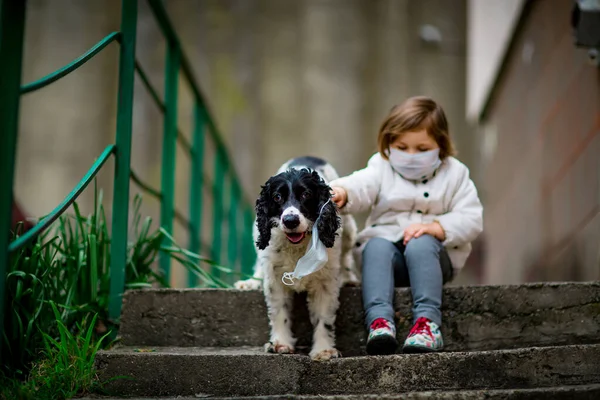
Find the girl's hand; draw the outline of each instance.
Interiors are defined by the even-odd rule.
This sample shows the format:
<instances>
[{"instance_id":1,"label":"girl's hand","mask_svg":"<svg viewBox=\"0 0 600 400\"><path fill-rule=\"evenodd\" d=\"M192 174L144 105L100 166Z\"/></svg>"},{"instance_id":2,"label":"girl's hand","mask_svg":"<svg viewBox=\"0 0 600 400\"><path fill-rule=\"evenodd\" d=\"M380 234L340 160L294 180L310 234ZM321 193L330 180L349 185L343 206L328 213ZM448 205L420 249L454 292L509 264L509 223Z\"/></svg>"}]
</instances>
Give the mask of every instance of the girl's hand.
<instances>
[{"instance_id":1,"label":"girl's hand","mask_svg":"<svg viewBox=\"0 0 600 400\"><path fill-rule=\"evenodd\" d=\"M347 202L347 194L346 190L340 187L332 187L332 201L339 207L337 208L342 208Z\"/></svg>"},{"instance_id":2,"label":"girl's hand","mask_svg":"<svg viewBox=\"0 0 600 400\"><path fill-rule=\"evenodd\" d=\"M403 242L405 246L412 238L418 238L424 234L428 234L432 236L441 241L445 241L445 232L441 225L437 221L432 223L426 224L421 224L419 223L410 225L409 227L404 230L404 238Z\"/></svg>"}]
</instances>

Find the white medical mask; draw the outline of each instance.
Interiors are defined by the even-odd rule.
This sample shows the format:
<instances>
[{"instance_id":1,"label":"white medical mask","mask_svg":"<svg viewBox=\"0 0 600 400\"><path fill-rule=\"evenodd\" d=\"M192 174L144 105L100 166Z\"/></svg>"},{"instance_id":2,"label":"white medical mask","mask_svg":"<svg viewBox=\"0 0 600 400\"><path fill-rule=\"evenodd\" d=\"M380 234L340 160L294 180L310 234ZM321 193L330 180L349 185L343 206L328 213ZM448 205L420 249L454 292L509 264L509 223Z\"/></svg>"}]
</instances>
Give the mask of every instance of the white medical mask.
<instances>
[{"instance_id":1,"label":"white medical mask","mask_svg":"<svg viewBox=\"0 0 600 400\"><path fill-rule=\"evenodd\" d=\"M312 227L312 239L310 245L305 254L299 259L293 272L285 272L282 277L282 282L286 285L290 286L294 284L294 279L300 279L321 269L328 262L328 256L326 248L320 240L317 227L321 215L324 208L331 200L328 200L321 208L318 216Z\"/></svg>"},{"instance_id":2,"label":"white medical mask","mask_svg":"<svg viewBox=\"0 0 600 400\"><path fill-rule=\"evenodd\" d=\"M439 148L429 151L412 154L393 148L389 151L389 161L394 170L400 174L404 179L415 180L424 179L432 175L435 170L441 165L441 161L439 157Z\"/></svg>"}]
</instances>

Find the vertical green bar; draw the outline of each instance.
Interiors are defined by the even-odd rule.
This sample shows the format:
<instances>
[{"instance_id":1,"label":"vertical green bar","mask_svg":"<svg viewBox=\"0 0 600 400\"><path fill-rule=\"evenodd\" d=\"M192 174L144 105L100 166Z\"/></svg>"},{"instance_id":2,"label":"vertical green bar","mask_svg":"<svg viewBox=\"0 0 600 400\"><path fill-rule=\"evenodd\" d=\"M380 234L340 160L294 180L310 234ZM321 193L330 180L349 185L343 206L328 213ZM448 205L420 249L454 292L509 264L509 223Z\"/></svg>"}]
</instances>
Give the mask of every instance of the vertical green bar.
<instances>
[{"instance_id":1,"label":"vertical green bar","mask_svg":"<svg viewBox=\"0 0 600 400\"><path fill-rule=\"evenodd\" d=\"M242 274L247 274L248 255L249 257L248 243L250 236L251 238L251 233L248 228L247 223L247 214L246 209L242 207L241 211L242 223L242 228L240 236L241 240L241 270ZM243 276L242 279L246 279Z\"/></svg>"},{"instance_id":2,"label":"vertical green bar","mask_svg":"<svg viewBox=\"0 0 600 400\"><path fill-rule=\"evenodd\" d=\"M216 153L215 162L215 168L213 192L213 230L212 253L212 260L220 264L221 260L221 250L222 238L221 238L223 211L223 184L226 166L224 165L223 154L222 150L218 148ZM214 267L212 270L212 274L218 277L220 276L220 271Z\"/></svg>"},{"instance_id":3,"label":"vertical green bar","mask_svg":"<svg viewBox=\"0 0 600 400\"><path fill-rule=\"evenodd\" d=\"M115 322L119 320L121 312L122 296L125 286L126 261L127 256L129 194L133 101L135 53L137 18L137 0L122 0L121 27L121 42L119 64L119 78L117 116L114 188L112 218L111 262L110 271L109 318Z\"/></svg>"},{"instance_id":4,"label":"vertical green bar","mask_svg":"<svg viewBox=\"0 0 600 400\"><path fill-rule=\"evenodd\" d=\"M161 191L163 195L161 203L161 227L171 234L173 229L175 177L176 161L177 118L178 77L180 66L180 48L174 43L168 42L165 77L165 106L163 144L162 161L161 184ZM164 274L165 279L170 285L170 258L168 254L160 252L160 266Z\"/></svg>"},{"instance_id":5,"label":"vertical green bar","mask_svg":"<svg viewBox=\"0 0 600 400\"><path fill-rule=\"evenodd\" d=\"M5 287L9 258L8 249L12 217L13 187L15 161L18 131L20 89L26 1L0 0L0 128L2 144L0 146L0 180L2 184L2 190L0 190L0 360L4 341L4 312L6 292Z\"/></svg>"},{"instance_id":6,"label":"vertical green bar","mask_svg":"<svg viewBox=\"0 0 600 400\"><path fill-rule=\"evenodd\" d=\"M238 224L237 215L239 200L239 195L240 191L237 183L231 175L230 182L230 192L229 190L230 198L229 206L228 227L228 245L227 249L228 255L228 261L229 263L228 267L235 271L237 271L236 265L238 256L237 225ZM230 279L234 279L234 277L230 277Z\"/></svg>"},{"instance_id":7,"label":"vertical green bar","mask_svg":"<svg viewBox=\"0 0 600 400\"><path fill-rule=\"evenodd\" d=\"M190 218L190 235L189 250L194 253L199 254L201 249L200 242L201 238L202 216L202 212L203 206L202 201L203 175L205 128L204 111L197 102L194 108L194 120L193 145L191 167L189 210ZM197 283L197 278L192 272L188 272L188 287L194 287Z\"/></svg>"},{"instance_id":8,"label":"vertical green bar","mask_svg":"<svg viewBox=\"0 0 600 400\"><path fill-rule=\"evenodd\" d=\"M251 275L253 273L252 268L254 264L255 260L255 254L253 234L254 220L254 212L252 208L250 208L244 211L244 232L243 257L243 261L242 272L247 275Z\"/></svg>"}]
</instances>

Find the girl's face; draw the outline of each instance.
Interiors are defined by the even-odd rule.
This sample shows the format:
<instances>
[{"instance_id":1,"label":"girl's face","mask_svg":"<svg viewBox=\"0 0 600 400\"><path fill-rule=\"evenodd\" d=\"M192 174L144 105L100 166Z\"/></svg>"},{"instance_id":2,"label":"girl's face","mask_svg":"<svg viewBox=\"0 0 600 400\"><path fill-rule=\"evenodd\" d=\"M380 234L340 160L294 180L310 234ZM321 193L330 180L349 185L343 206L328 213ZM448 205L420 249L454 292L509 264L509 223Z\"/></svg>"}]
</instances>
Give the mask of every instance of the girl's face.
<instances>
[{"instance_id":1,"label":"girl's face","mask_svg":"<svg viewBox=\"0 0 600 400\"><path fill-rule=\"evenodd\" d=\"M393 141L390 145L391 148L395 148L404 152L411 154L415 154L432 150L439 148L439 146L435 140L429 135L425 129L416 131L404 132Z\"/></svg>"}]
</instances>

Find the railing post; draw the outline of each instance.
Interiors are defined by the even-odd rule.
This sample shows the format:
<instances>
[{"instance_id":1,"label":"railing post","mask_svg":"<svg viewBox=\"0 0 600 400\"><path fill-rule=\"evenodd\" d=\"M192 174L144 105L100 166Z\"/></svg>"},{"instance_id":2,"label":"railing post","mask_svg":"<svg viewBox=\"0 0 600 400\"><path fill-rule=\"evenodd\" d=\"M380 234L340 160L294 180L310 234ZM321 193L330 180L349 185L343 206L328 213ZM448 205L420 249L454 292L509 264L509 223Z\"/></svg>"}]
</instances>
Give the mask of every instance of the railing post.
<instances>
[{"instance_id":1,"label":"railing post","mask_svg":"<svg viewBox=\"0 0 600 400\"><path fill-rule=\"evenodd\" d=\"M224 162L223 151L221 148L217 147L215 158L213 197L213 230L212 253L212 260L220 264L221 260L221 250L222 240L221 236L222 230L223 206L223 183L226 170L226 166ZM214 267L212 270L212 274L218 277L220 276L220 271Z\"/></svg>"},{"instance_id":2,"label":"railing post","mask_svg":"<svg viewBox=\"0 0 600 400\"><path fill-rule=\"evenodd\" d=\"M205 128L204 111L196 101L194 108L194 123L190 183L190 197L189 201L190 227L190 235L189 250L194 253L199 254L201 247L200 243L201 238L202 216L203 205L202 200L204 152ZM188 287L194 287L197 283L197 276L190 271L188 274Z\"/></svg>"},{"instance_id":3,"label":"railing post","mask_svg":"<svg viewBox=\"0 0 600 400\"><path fill-rule=\"evenodd\" d=\"M0 128L2 144L0 146L0 179L2 186L0 193L0 361L4 339L4 311L6 295L5 286L9 260L9 254L8 250L12 220L13 186L15 161L18 131L21 74L26 1L0 0Z\"/></svg>"},{"instance_id":4,"label":"railing post","mask_svg":"<svg viewBox=\"0 0 600 400\"><path fill-rule=\"evenodd\" d=\"M228 249L227 247L229 267L235 271L238 257L237 224L238 224L237 217L240 191L236 181L232 175L229 180L230 184L229 197L230 197L228 223Z\"/></svg>"},{"instance_id":5,"label":"railing post","mask_svg":"<svg viewBox=\"0 0 600 400\"><path fill-rule=\"evenodd\" d=\"M125 287L125 280L127 253L130 168L132 132L134 80L136 33L137 21L137 0L122 0L121 27L121 42L119 62L119 79L117 113L115 168L112 221L109 311L109 319L116 322L120 319L123 292Z\"/></svg>"},{"instance_id":6,"label":"railing post","mask_svg":"<svg viewBox=\"0 0 600 400\"><path fill-rule=\"evenodd\" d=\"M253 273L252 268L254 264L254 251L253 235L254 213L252 208L244 210L244 240L242 258L242 272L247 275L251 275Z\"/></svg>"},{"instance_id":7,"label":"railing post","mask_svg":"<svg viewBox=\"0 0 600 400\"><path fill-rule=\"evenodd\" d=\"M165 74L165 107L163 141L161 181L161 191L163 195L161 203L161 227L170 234L172 235L175 204L174 200L175 182L176 156L177 130L177 112L178 80L181 58L181 50L177 44L169 41L167 43L167 54ZM164 274L165 279L170 285L170 258L168 254L160 252L160 267Z\"/></svg>"}]
</instances>

